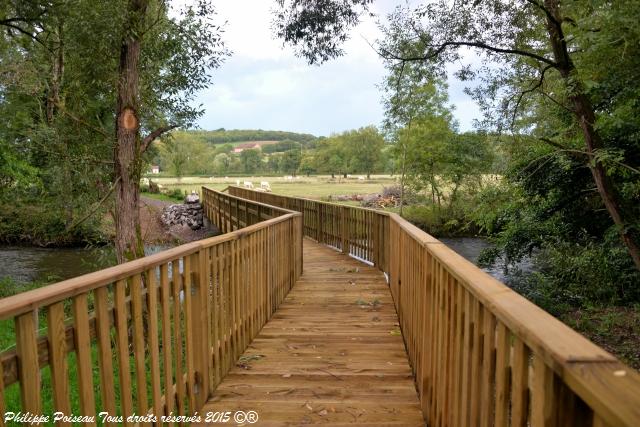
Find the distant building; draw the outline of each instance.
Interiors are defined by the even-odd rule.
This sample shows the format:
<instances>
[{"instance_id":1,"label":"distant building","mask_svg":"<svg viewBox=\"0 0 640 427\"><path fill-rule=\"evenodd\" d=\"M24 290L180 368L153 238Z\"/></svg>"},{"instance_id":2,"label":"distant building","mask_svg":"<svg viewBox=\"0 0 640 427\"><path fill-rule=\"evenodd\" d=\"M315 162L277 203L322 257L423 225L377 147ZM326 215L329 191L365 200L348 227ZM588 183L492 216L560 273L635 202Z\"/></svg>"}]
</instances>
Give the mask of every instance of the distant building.
<instances>
[{"instance_id":1,"label":"distant building","mask_svg":"<svg viewBox=\"0 0 640 427\"><path fill-rule=\"evenodd\" d=\"M253 143L246 143L240 144L233 149L233 153L240 153L245 150L252 149L261 149L261 144L252 142Z\"/></svg>"},{"instance_id":2,"label":"distant building","mask_svg":"<svg viewBox=\"0 0 640 427\"><path fill-rule=\"evenodd\" d=\"M151 173L154 174L159 174L160 172L160 167L157 165L152 165L151 168Z\"/></svg>"}]
</instances>

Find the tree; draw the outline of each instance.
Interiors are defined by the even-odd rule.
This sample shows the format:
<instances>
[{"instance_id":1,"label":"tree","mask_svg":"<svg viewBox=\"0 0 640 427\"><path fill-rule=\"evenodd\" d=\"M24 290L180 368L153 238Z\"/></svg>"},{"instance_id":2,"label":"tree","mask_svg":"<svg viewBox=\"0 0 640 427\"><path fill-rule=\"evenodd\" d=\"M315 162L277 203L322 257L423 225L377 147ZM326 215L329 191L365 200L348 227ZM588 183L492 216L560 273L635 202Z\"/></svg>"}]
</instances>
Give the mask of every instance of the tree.
<instances>
[{"instance_id":1,"label":"tree","mask_svg":"<svg viewBox=\"0 0 640 427\"><path fill-rule=\"evenodd\" d=\"M306 152L302 156L301 162L299 167L299 171L304 175L309 176L317 171L315 158L313 154Z\"/></svg>"},{"instance_id":2,"label":"tree","mask_svg":"<svg viewBox=\"0 0 640 427\"><path fill-rule=\"evenodd\" d=\"M610 117L620 117L626 113L616 108L634 108L630 102L639 87L629 78L636 69L636 55L629 52L629 45L634 52L640 49L639 36L633 23L640 14L640 6L635 2L612 2L606 1L561 3L557 0L496 0L468 2L456 2L453 8L448 0L439 0L403 13L412 36L405 41L419 40L423 47L419 52L403 50L406 43L400 43L395 50L379 45L379 53L388 60L397 61L400 67L413 62L430 64L436 72L443 73L442 65L459 61L462 49L472 49L487 62L479 71L487 84L474 91L478 98L499 100L502 117L515 125L518 117L529 113L532 105L554 103L569 113L569 128L559 129L533 125L539 139L563 152L573 151L589 169L598 195L636 267L640 270L640 242L638 197L626 198L624 189L629 181L637 182L638 176L622 177L616 169L637 170L639 147L611 139L604 126L611 124ZM299 53L311 62L323 61L341 54L339 45L346 37L346 29L358 23L358 10L366 9L368 2L331 0L311 5L295 0L288 2L280 1L282 9L276 19L280 37L294 46L305 45ZM594 65L596 61L614 69L616 79L607 79ZM457 75L467 79L478 75L470 66L464 66ZM577 135L581 136L581 148L570 146ZM618 166L610 167L613 158Z\"/></svg>"},{"instance_id":3,"label":"tree","mask_svg":"<svg viewBox=\"0 0 640 427\"><path fill-rule=\"evenodd\" d=\"M224 174L228 172L231 164L231 159L229 155L225 153L220 153L215 156L214 161L214 168L217 174Z\"/></svg>"},{"instance_id":4,"label":"tree","mask_svg":"<svg viewBox=\"0 0 640 427\"><path fill-rule=\"evenodd\" d=\"M292 149L284 152L282 158L280 166L282 171L290 174L294 177L300 165L302 156L301 155L301 151L298 147L298 149Z\"/></svg>"},{"instance_id":5,"label":"tree","mask_svg":"<svg viewBox=\"0 0 640 427\"><path fill-rule=\"evenodd\" d=\"M382 149L384 145L384 140L382 136L374 126L367 126L350 132L346 135L347 147L350 168L355 172L360 173L366 173L368 179L370 179L370 174L379 168L382 157Z\"/></svg>"},{"instance_id":6,"label":"tree","mask_svg":"<svg viewBox=\"0 0 640 427\"><path fill-rule=\"evenodd\" d=\"M344 139L342 135L332 135L331 137L323 139L317 142L315 159L316 163L316 167L319 172L330 173L333 179L335 178L335 174L340 174L346 177L348 170L348 159Z\"/></svg>"},{"instance_id":7,"label":"tree","mask_svg":"<svg viewBox=\"0 0 640 427\"><path fill-rule=\"evenodd\" d=\"M245 149L240 154L240 158L244 172L249 174L253 174L260 168L261 164L261 151L258 149Z\"/></svg>"},{"instance_id":8,"label":"tree","mask_svg":"<svg viewBox=\"0 0 640 427\"><path fill-rule=\"evenodd\" d=\"M186 124L201 113L185 103L197 90L207 86L210 81L207 68L216 68L220 63L220 57L225 54L218 32L219 28L211 23L210 16L214 14L213 8L202 0L196 7L187 7L181 20L170 19L164 2L153 3L149 0L128 0L122 33L117 87L115 169L115 199L116 253L120 262L144 256L144 249L140 229L139 206L139 183L141 172L141 157L152 142L164 133L181 125ZM152 75L142 76L150 90L146 93L141 93L141 59L150 61L146 71L156 72ZM144 138L141 137L142 119L146 119L145 128L151 129ZM145 38L147 50L143 53L143 42ZM141 106L147 114L142 115Z\"/></svg>"}]
</instances>

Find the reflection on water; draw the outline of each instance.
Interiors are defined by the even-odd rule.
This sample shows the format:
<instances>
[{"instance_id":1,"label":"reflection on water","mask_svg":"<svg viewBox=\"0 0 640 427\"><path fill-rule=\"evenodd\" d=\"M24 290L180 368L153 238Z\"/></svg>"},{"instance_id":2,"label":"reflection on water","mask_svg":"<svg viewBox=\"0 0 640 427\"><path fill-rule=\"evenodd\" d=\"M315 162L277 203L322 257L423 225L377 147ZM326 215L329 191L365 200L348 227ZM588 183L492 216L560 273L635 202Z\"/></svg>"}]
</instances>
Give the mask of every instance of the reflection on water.
<instances>
[{"instance_id":1,"label":"reflection on water","mask_svg":"<svg viewBox=\"0 0 640 427\"><path fill-rule=\"evenodd\" d=\"M98 270L115 264L115 255L112 248L108 247L100 248L45 248L22 246L0 246L0 279L7 277L21 283L36 281L60 281ZM145 247L145 253L149 255L169 248L171 246L155 245Z\"/></svg>"},{"instance_id":2,"label":"reflection on water","mask_svg":"<svg viewBox=\"0 0 640 427\"><path fill-rule=\"evenodd\" d=\"M468 260L478 266L478 259L483 249L489 248L493 245L483 238L474 238L463 237L459 238L440 238L439 240ZM497 279L508 284L510 277L509 272L505 272L502 261L498 260L489 267L482 267L482 269ZM515 269L518 269L524 272L529 272L533 270L533 265L528 258L515 265Z\"/></svg>"}]
</instances>

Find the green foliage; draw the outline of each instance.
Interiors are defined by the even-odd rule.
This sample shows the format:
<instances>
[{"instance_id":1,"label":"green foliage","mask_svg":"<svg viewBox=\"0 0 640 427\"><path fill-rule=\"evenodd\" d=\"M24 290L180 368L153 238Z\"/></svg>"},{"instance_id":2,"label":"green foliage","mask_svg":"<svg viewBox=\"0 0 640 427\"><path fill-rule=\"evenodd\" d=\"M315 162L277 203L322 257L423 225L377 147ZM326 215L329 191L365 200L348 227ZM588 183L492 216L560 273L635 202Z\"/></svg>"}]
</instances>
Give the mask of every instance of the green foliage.
<instances>
[{"instance_id":1,"label":"green foliage","mask_svg":"<svg viewBox=\"0 0 640 427\"><path fill-rule=\"evenodd\" d=\"M214 131L198 130L192 130L176 132L178 138L187 134L195 138L211 144L220 144L237 142L260 141L290 141L297 142L301 144L306 144L312 142L316 137L309 134L304 134L282 131L254 130L231 130L219 129ZM284 149L279 151L285 151Z\"/></svg>"},{"instance_id":2,"label":"green foliage","mask_svg":"<svg viewBox=\"0 0 640 427\"><path fill-rule=\"evenodd\" d=\"M249 149L243 150L240 154L240 158L244 173L252 174L259 170L261 163L261 151L256 149Z\"/></svg>"}]
</instances>

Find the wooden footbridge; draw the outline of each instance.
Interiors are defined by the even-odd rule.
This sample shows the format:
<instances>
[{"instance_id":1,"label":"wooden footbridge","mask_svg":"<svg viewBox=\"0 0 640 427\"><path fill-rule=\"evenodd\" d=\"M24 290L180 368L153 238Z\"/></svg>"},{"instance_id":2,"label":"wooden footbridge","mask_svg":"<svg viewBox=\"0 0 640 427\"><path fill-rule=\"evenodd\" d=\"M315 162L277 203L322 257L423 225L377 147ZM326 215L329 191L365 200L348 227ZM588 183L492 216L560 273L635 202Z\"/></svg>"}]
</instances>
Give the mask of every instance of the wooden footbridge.
<instances>
[{"instance_id":1,"label":"wooden footbridge","mask_svg":"<svg viewBox=\"0 0 640 427\"><path fill-rule=\"evenodd\" d=\"M26 421L15 414L48 416L52 424L56 410L68 416L57 424L159 425L192 424L272 425L343 424L458 426L640 426L640 374L469 263L439 242L394 214L231 187L225 193L203 188L203 199L207 215L225 234L188 244L138 260L0 300L0 320L5 333L15 332L15 346L0 354L0 413L11 412L0 424Z\"/></svg>"}]
</instances>

